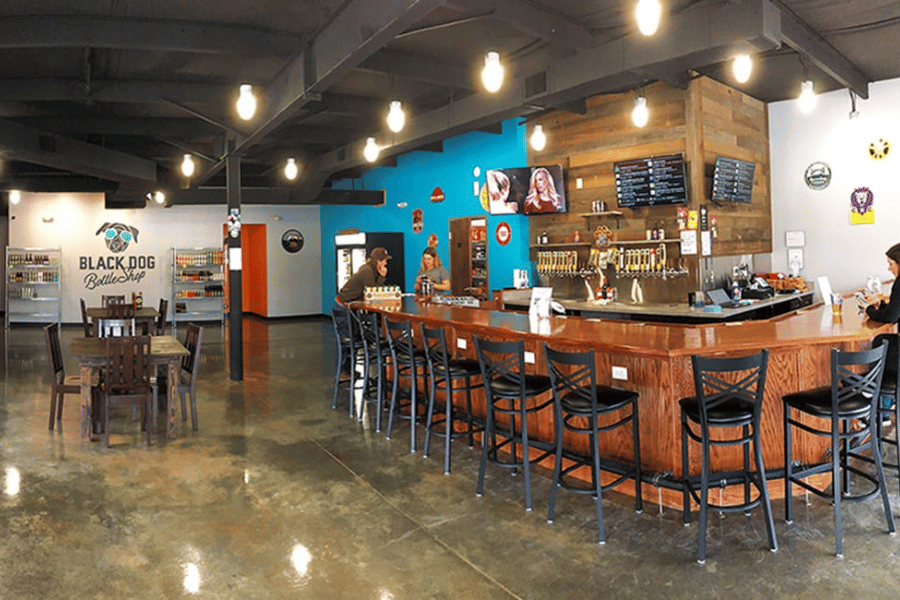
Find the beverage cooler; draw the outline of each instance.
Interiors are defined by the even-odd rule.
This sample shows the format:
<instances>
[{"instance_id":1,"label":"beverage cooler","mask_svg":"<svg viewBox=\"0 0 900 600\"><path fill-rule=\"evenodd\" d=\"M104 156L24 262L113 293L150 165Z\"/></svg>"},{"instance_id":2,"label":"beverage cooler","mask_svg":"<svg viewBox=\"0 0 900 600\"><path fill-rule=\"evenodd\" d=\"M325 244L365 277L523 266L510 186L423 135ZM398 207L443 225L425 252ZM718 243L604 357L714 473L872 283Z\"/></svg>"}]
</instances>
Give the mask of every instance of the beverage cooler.
<instances>
[{"instance_id":1,"label":"beverage cooler","mask_svg":"<svg viewBox=\"0 0 900 600\"><path fill-rule=\"evenodd\" d=\"M384 285L397 285L403 289L405 285L404 252L404 241L402 232L380 232L372 233L361 232L350 234L339 234L335 236L336 258L336 275L337 291L339 291L347 281L367 260L370 252L377 247L384 247L392 257L388 262L388 274Z\"/></svg>"}]
</instances>

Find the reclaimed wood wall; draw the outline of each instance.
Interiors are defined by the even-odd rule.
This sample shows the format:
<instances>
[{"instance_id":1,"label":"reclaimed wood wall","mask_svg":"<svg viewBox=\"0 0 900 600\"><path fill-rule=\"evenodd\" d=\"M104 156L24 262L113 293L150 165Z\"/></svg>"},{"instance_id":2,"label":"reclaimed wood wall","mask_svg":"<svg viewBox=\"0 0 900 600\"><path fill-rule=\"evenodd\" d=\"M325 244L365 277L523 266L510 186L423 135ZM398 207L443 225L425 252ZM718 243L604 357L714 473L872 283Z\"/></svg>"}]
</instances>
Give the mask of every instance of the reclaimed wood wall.
<instances>
[{"instance_id":1,"label":"reclaimed wood wall","mask_svg":"<svg viewBox=\"0 0 900 600\"><path fill-rule=\"evenodd\" d=\"M537 235L546 230L551 244L572 243L574 231L579 230L583 241L592 239L591 233L599 225L606 225L622 240L644 240L646 230L664 228L667 239L679 237L676 209L679 205L693 211L707 205L710 217L717 217L718 227L712 250L714 257L772 252L767 108L765 104L714 80L698 76L685 90L658 83L644 87L651 118L643 129L632 124L630 116L636 92L598 96L588 99L586 115L557 111L529 123L529 135L534 124L541 123L549 141L544 151L528 150L528 165L560 164L564 167L568 213L529 218L529 237L534 256L540 248L534 248ZM613 163L617 161L684 152L689 199L688 204L619 209L616 202ZM717 154L756 163L752 203L711 203L710 198L713 168ZM666 281L643 279L645 302L683 301L687 291L702 289L700 256L681 257L678 244L667 245L669 256L688 271L688 276ZM622 217L580 216L590 212L593 200L604 200L608 210L622 210ZM618 285L620 298L632 282L611 278ZM569 285L573 296L584 295L583 284ZM575 184L579 177L583 182L580 190ZM561 282L549 282L556 288Z\"/></svg>"}]
</instances>

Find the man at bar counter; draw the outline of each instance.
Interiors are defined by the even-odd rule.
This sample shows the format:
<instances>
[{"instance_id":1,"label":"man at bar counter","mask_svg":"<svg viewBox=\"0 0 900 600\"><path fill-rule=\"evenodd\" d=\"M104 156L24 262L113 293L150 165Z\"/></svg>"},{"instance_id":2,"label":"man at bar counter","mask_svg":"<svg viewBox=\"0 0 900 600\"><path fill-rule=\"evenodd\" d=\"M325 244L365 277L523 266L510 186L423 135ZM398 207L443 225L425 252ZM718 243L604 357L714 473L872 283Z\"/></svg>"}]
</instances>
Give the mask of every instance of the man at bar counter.
<instances>
[{"instance_id":1,"label":"man at bar counter","mask_svg":"<svg viewBox=\"0 0 900 600\"><path fill-rule=\"evenodd\" d=\"M365 287L378 286L384 285L387 274L387 261L392 258L384 248L378 247L372 250L368 259L340 290L337 296L338 301L343 304L363 299Z\"/></svg>"}]
</instances>

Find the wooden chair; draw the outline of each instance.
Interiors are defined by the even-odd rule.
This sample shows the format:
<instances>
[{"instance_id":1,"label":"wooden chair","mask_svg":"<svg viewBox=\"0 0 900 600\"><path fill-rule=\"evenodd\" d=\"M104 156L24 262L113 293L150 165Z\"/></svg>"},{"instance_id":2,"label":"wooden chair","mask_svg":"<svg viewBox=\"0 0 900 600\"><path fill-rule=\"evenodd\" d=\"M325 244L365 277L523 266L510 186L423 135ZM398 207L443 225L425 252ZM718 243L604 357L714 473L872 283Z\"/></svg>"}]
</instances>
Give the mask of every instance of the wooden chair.
<instances>
[{"instance_id":1,"label":"wooden chair","mask_svg":"<svg viewBox=\"0 0 900 600\"><path fill-rule=\"evenodd\" d=\"M150 416L153 414L151 404L153 397L151 383L152 365L150 361L151 351L151 336L127 336L125 337L108 337L104 340L106 361L100 387L102 399L103 433L109 448L109 413L111 408L121 406L140 406L142 414L142 430L146 430L148 446L152 443L152 429L149 425Z\"/></svg>"},{"instance_id":2,"label":"wooden chair","mask_svg":"<svg viewBox=\"0 0 900 600\"><path fill-rule=\"evenodd\" d=\"M154 335L160 336L165 335L166 325L166 321L168 306L168 300L161 297L158 310L159 314L156 321Z\"/></svg>"},{"instance_id":3,"label":"wooden chair","mask_svg":"<svg viewBox=\"0 0 900 600\"><path fill-rule=\"evenodd\" d=\"M177 384L177 392L180 398L182 418L183 422L187 418L185 396L190 395L190 403L192 430L198 431L198 419L196 403L196 383L198 375L199 358L202 341L202 327L190 322L187 327L186 336L183 344L190 353L183 357L181 366L179 370L179 380ZM152 383L152 405L154 409L152 415L152 425L155 430L156 422L156 411L159 387L165 385L165 378L159 378Z\"/></svg>"},{"instance_id":4,"label":"wooden chair","mask_svg":"<svg viewBox=\"0 0 900 600\"><path fill-rule=\"evenodd\" d=\"M101 303L102 307L107 308L113 303L124 304L125 302L125 295L103 295L101 298Z\"/></svg>"},{"instance_id":5,"label":"wooden chair","mask_svg":"<svg viewBox=\"0 0 900 600\"><path fill-rule=\"evenodd\" d=\"M81 383L80 376L66 376L59 337L59 323L53 323L44 327L44 335L50 369L51 381L51 397L49 421L49 430L54 430L54 419L61 422L64 394L81 394ZM97 388L92 385L92 397Z\"/></svg>"},{"instance_id":6,"label":"wooden chair","mask_svg":"<svg viewBox=\"0 0 900 600\"><path fill-rule=\"evenodd\" d=\"M98 319L97 334L99 338L114 337L121 337L134 336L136 332L135 329L135 320L133 316L130 318L108 318Z\"/></svg>"},{"instance_id":7,"label":"wooden chair","mask_svg":"<svg viewBox=\"0 0 900 600\"><path fill-rule=\"evenodd\" d=\"M87 314L86 305L83 297L80 301L81 314L85 337L89 338L94 336L94 332L93 327Z\"/></svg>"}]
</instances>

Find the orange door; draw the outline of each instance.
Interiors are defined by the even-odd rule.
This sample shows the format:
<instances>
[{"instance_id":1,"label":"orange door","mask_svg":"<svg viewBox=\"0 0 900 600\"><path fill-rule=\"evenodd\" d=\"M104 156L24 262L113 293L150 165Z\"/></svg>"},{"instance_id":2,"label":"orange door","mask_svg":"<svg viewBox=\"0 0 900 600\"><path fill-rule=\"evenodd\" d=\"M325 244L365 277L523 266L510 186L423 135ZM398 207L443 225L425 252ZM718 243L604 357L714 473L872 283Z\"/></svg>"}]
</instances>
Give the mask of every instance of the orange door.
<instances>
[{"instance_id":1,"label":"orange door","mask_svg":"<svg viewBox=\"0 0 900 600\"><path fill-rule=\"evenodd\" d=\"M250 312L264 317L268 317L267 300L267 261L266 224L244 224L241 229L242 265L242 304L243 312Z\"/></svg>"}]
</instances>

